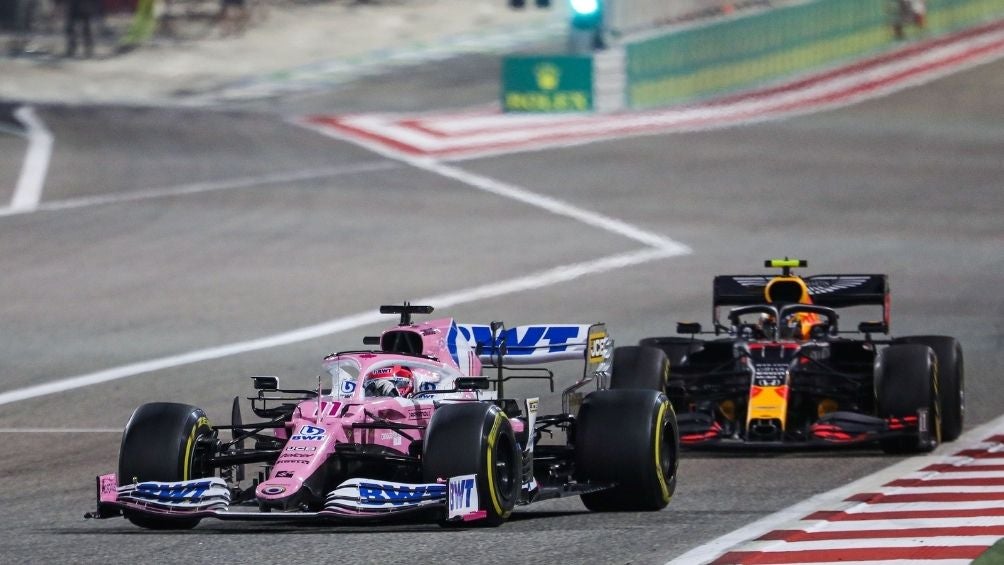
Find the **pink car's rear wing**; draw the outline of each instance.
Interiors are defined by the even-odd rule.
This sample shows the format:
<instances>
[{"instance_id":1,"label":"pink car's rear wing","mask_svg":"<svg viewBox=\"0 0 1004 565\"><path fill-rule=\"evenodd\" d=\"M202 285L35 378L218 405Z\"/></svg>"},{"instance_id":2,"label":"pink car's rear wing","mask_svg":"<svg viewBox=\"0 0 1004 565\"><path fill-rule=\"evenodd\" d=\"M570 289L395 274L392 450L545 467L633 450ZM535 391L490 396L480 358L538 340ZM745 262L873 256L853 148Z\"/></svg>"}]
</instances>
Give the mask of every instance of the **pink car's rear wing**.
<instances>
[{"instance_id":1,"label":"pink car's rear wing","mask_svg":"<svg viewBox=\"0 0 1004 565\"><path fill-rule=\"evenodd\" d=\"M509 328L497 328L494 333L491 325L457 324L461 338L466 339L469 345L476 350L481 361L488 363L496 363L501 359L502 363L517 365L542 363L567 360L587 360L591 357L596 357L609 339L604 324L574 324L528 325Z\"/></svg>"}]
</instances>

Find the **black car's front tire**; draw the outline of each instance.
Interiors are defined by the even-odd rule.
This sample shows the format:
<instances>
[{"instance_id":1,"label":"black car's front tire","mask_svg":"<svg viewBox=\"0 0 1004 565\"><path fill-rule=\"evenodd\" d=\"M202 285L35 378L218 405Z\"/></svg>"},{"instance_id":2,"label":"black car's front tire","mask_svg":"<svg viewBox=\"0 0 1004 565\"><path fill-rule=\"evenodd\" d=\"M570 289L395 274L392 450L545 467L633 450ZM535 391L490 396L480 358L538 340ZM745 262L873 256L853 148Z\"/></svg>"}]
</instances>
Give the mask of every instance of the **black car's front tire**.
<instances>
[{"instance_id":1,"label":"black car's front tire","mask_svg":"<svg viewBox=\"0 0 1004 565\"><path fill-rule=\"evenodd\" d=\"M925 336L911 336L897 339L895 343L913 343L926 345L934 351L937 360L939 393L942 419L941 433L943 442L953 441L961 435L964 424L965 401L964 392L965 386L963 352L960 344L955 338L947 336L923 335Z\"/></svg>"},{"instance_id":2,"label":"black car's front tire","mask_svg":"<svg viewBox=\"0 0 1004 565\"><path fill-rule=\"evenodd\" d=\"M920 344L894 344L880 351L876 360L875 391L878 416L883 418L916 416L919 409L928 409L931 441L922 444L916 437L896 437L880 440L881 447L886 453L899 454L931 451L941 442L941 406L938 395L939 385L934 351L928 346Z\"/></svg>"},{"instance_id":3,"label":"black car's front tire","mask_svg":"<svg viewBox=\"0 0 1004 565\"><path fill-rule=\"evenodd\" d=\"M204 411L196 407L184 404L159 402L145 404L136 409L126 425L123 435L119 454L118 479L120 485L149 481L172 482L212 476L213 470L205 464L210 454L206 450L207 441L214 437L215 432ZM124 511L125 517L138 526L151 529L189 529L200 523L198 518L163 518Z\"/></svg>"}]
</instances>

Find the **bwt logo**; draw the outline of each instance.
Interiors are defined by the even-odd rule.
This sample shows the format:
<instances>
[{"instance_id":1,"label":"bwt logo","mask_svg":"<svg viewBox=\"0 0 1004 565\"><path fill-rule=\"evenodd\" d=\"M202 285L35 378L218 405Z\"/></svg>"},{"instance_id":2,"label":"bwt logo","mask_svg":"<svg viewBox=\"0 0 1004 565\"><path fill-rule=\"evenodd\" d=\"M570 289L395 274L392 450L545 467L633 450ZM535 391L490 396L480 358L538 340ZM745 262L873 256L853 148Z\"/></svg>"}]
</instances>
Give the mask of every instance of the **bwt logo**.
<instances>
[{"instance_id":1,"label":"bwt logo","mask_svg":"<svg viewBox=\"0 0 1004 565\"><path fill-rule=\"evenodd\" d=\"M291 437L290 440L306 440L308 441L324 439L325 429L308 425L303 425L298 434Z\"/></svg>"},{"instance_id":2,"label":"bwt logo","mask_svg":"<svg viewBox=\"0 0 1004 565\"><path fill-rule=\"evenodd\" d=\"M417 485L413 486L388 484L360 483L358 488L361 502L381 505L389 503L395 505L401 505L421 501L429 496L442 495L445 489L444 485Z\"/></svg>"},{"instance_id":3,"label":"bwt logo","mask_svg":"<svg viewBox=\"0 0 1004 565\"><path fill-rule=\"evenodd\" d=\"M471 498L475 487L475 483L474 479L465 479L465 480L454 482L450 484L449 503L449 510L452 512L464 508L471 508L472 504Z\"/></svg>"},{"instance_id":4,"label":"bwt logo","mask_svg":"<svg viewBox=\"0 0 1004 565\"><path fill-rule=\"evenodd\" d=\"M578 338L580 331L579 326L520 326L507 329L497 337L494 346L497 346L504 341L507 347L507 355L531 355L540 347L547 347L547 352L551 353L567 351L570 340ZM487 345L492 343L491 329L487 326L475 326L469 327L458 326L458 330L469 342L471 338L477 343Z\"/></svg>"},{"instance_id":5,"label":"bwt logo","mask_svg":"<svg viewBox=\"0 0 1004 565\"><path fill-rule=\"evenodd\" d=\"M343 395L350 395L354 393L356 388L356 384L354 381L346 379L341 381L340 390Z\"/></svg>"},{"instance_id":6,"label":"bwt logo","mask_svg":"<svg viewBox=\"0 0 1004 565\"><path fill-rule=\"evenodd\" d=\"M168 485L157 483L142 483L136 486L136 495L146 498L155 498L161 500L170 500L174 501L185 500L196 500L201 498L209 489L211 485L208 481L191 484L176 484Z\"/></svg>"}]
</instances>

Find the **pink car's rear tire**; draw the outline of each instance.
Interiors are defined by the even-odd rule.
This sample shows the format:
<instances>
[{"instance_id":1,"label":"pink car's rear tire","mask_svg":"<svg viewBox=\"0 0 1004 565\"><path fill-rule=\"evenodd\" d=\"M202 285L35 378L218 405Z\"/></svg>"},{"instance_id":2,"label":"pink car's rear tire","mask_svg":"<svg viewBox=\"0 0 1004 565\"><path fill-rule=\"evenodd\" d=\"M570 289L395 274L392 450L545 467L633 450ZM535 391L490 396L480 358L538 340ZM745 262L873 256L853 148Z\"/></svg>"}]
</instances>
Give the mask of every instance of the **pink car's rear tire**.
<instances>
[{"instance_id":1,"label":"pink car's rear tire","mask_svg":"<svg viewBox=\"0 0 1004 565\"><path fill-rule=\"evenodd\" d=\"M635 390L602 390L591 393L585 398L579 412L574 433L576 476L580 481L600 485L613 484L612 488L583 494L581 498L585 506L591 511L655 511L666 507L675 489L679 449L679 434L674 410L666 396L659 391Z\"/></svg>"},{"instance_id":2,"label":"pink car's rear tire","mask_svg":"<svg viewBox=\"0 0 1004 565\"><path fill-rule=\"evenodd\" d=\"M657 347L644 346L624 346L615 348L613 358L613 368L610 383L610 389L635 389L664 391L667 382L670 369L670 362L665 352Z\"/></svg>"}]
</instances>

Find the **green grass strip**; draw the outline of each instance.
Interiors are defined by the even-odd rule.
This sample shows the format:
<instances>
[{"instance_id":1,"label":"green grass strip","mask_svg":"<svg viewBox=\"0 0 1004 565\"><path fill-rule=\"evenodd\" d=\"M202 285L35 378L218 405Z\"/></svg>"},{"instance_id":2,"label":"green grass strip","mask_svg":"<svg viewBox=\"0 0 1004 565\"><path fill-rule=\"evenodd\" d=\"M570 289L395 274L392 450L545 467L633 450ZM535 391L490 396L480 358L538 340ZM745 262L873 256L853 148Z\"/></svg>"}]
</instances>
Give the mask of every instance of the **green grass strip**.
<instances>
[{"instance_id":1,"label":"green grass strip","mask_svg":"<svg viewBox=\"0 0 1004 565\"><path fill-rule=\"evenodd\" d=\"M999 565L1004 563L1004 538L996 543L972 562L972 565Z\"/></svg>"}]
</instances>

